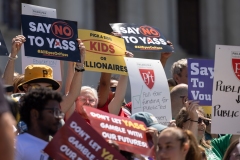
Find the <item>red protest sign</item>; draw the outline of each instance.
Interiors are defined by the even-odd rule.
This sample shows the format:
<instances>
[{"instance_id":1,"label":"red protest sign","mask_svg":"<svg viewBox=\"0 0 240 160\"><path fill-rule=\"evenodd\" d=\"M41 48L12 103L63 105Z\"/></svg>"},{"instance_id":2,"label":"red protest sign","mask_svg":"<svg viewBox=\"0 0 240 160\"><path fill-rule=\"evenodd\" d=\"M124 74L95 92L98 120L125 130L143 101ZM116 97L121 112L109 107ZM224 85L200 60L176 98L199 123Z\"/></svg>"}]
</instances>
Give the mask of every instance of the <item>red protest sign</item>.
<instances>
[{"instance_id":1,"label":"red protest sign","mask_svg":"<svg viewBox=\"0 0 240 160\"><path fill-rule=\"evenodd\" d=\"M153 151L149 146L147 142L147 139L145 131L146 131L146 127L144 123L139 121L134 120L127 118L121 117L101 111L97 109L90 107L84 106L84 109L90 121L92 127L107 140L112 140L118 143L120 150L123 150L137 154L147 155L148 156L152 156L153 152Z\"/></svg>"},{"instance_id":2,"label":"red protest sign","mask_svg":"<svg viewBox=\"0 0 240 160\"><path fill-rule=\"evenodd\" d=\"M44 150L51 158L58 159L64 159L81 160L85 159L94 160L125 160L125 158L115 149L103 138L88 124L86 122L81 116L81 115L76 112L75 111L66 123L56 134L46 147Z\"/></svg>"}]
</instances>

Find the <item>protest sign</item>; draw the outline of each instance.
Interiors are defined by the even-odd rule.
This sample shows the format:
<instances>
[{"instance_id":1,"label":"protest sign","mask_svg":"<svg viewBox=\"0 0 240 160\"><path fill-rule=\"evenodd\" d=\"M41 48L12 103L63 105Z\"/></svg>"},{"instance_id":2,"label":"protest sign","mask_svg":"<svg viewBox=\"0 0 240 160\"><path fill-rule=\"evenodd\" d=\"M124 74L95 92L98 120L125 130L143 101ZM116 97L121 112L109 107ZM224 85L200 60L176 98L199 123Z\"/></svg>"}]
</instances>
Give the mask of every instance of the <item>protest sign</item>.
<instances>
[{"instance_id":1,"label":"protest sign","mask_svg":"<svg viewBox=\"0 0 240 160\"><path fill-rule=\"evenodd\" d=\"M57 132L53 138L49 143L44 150L51 158L56 159L62 159L83 160L87 159L92 160L104 160L108 159L115 160L125 160L125 158L114 148L103 138L88 124L86 122L81 116L81 115L76 112L75 111L72 115L62 128Z\"/></svg>"},{"instance_id":2,"label":"protest sign","mask_svg":"<svg viewBox=\"0 0 240 160\"><path fill-rule=\"evenodd\" d=\"M212 107L212 118L211 133L224 134L240 134L240 127L239 123L240 119L240 91L240 87L239 83L240 79L240 46L234 46L216 45L215 52L214 78L213 88Z\"/></svg>"},{"instance_id":3,"label":"protest sign","mask_svg":"<svg viewBox=\"0 0 240 160\"><path fill-rule=\"evenodd\" d=\"M9 54L9 53L6 46L4 39L2 35L1 30L0 29L0 55L4 56L8 56Z\"/></svg>"},{"instance_id":4,"label":"protest sign","mask_svg":"<svg viewBox=\"0 0 240 160\"><path fill-rule=\"evenodd\" d=\"M50 18L34 16L23 15L21 16L22 22L22 28L23 34L26 38L26 42L24 43L25 49L25 55L35 57L55 59L69 61L80 62L80 56L77 41L77 22Z\"/></svg>"},{"instance_id":5,"label":"protest sign","mask_svg":"<svg viewBox=\"0 0 240 160\"><path fill-rule=\"evenodd\" d=\"M134 120L127 118L121 117L108 113L102 111L91 107L85 106L84 105L84 109L90 121L92 127L107 140L112 140L118 143L120 150L123 150L137 154L147 155L150 156L153 154L153 150L149 147L147 141L146 132L145 132L147 128L143 122Z\"/></svg>"},{"instance_id":6,"label":"protest sign","mask_svg":"<svg viewBox=\"0 0 240 160\"><path fill-rule=\"evenodd\" d=\"M86 48L85 67L86 70L100 72L112 73L116 74L127 75L127 68L123 57L125 56L126 48L123 39L103 33L90 30L84 30L80 29L79 28L78 33L79 38L83 41Z\"/></svg>"},{"instance_id":7,"label":"protest sign","mask_svg":"<svg viewBox=\"0 0 240 160\"><path fill-rule=\"evenodd\" d=\"M190 100L194 100L199 101L199 105L201 105L209 118L211 117L211 110L207 109L212 105L212 90L213 86L214 70L214 60L200 59L188 59L188 99Z\"/></svg>"},{"instance_id":8,"label":"protest sign","mask_svg":"<svg viewBox=\"0 0 240 160\"><path fill-rule=\"evenodd\" d=\"M173 50L167 43L165 38L162 34L158 28L146 25L141 25L125 23L113 23L109 25L112 27L113 31L118 32L122 34L122 37L125 41L126 47L128 51L136 52L139 51L147 52L147 51L151 52L155 51L160 52L173 52Z\"/></svg>"},{"instance_id":9,"label":"protest sign","mask_svg":"<svg viewBox=\"0 0 240 160\"><path fill-rule=\"evenodd\" d=\"M60 65L60 61L58 60L43 58L29 57L25 56L25 52L24 45L22 45L21 50L22 67L22 71L24 74L25 68L25 67L31 64L43 64L52 67L53 71L53 78L58 81L62 81L61 70ZM45 17L56 18L56 9L44 7L33 5L22 3L22 14L27 15L31 15Z\"/></svg>"},{"instance_id":10,"label":"protest sign","mask_svg":"<svg viewBox=\"0 0 240 160\"><path fill-rule=\"evenodd\" d=\"M127 64L128 72L130 80L131 88L132 111L132 113L141 112L148 112L153 114L158 120L160 124L167 125L172 120L171 107L171 103L169 89L167 79L164 70L160 61L158 60L154 60L134 58L125 58L126 64Z\"/></svg>"}]
</instances>

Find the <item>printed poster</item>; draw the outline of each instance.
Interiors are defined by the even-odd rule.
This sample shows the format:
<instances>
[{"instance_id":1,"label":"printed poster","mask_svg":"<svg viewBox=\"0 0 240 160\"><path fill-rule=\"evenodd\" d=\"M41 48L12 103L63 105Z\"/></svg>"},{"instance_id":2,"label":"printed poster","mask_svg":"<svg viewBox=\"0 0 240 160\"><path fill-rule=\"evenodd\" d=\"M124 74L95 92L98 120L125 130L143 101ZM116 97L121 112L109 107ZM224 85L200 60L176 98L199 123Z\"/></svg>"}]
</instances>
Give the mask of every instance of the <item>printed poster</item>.
<instances>
[{"instance_id":1,"label":"printed poster","mask_svg":"<svg viewBox=\"0 0 240 160\"><path fill-rule=\"evenodd\" d=\"M62 128L57 132L53 138L49 143L44 150L51 158L58 160L68 159L75 160L106 160L110 159L115 160L125 160L125 158L114 148L100 135L88 124L86 122L81 116L81 115L76 112L75 111Z\"/></svg>"},{"instance_id":2,"label":"printed poster","mask_svg":"<svg viewBox=\"0 0 240 160\"><path fill-rule=\"evenodd\" d=\"M86 70L99 72L103 72L116 74L127 75L127 68L123 57L125 56L126 48L123 39L114 36L99 32L90 30L85 30L79 29L78 32L78 36L83 42L86 48L85 67Z\"/></svg>"},{"instance_id":3,"label":"printed poster","mask_svg":"<svg viewBox=\"0 0 240 160\"><path fill-rule=\"evenodd\" d=\"M188 99L190 100L194 100L199 101L199 105L202 106L202 107L208 118L211 118L211 114L212 96L213 81L214 75L214 60L202 59L188 59Z\"/></svg>"},{"instance_id":4,"label":"printed poster","mask_svg":"<svg viewBox=\"0 0 240 160\"><path fill-rule=\"evenodd\" d=\"M34 16L23 15L21 16L22 22L22 30L23 34L26 38L26 42L24 43L25 49L25 56L45 58L63 60L67 61L80 62L80 55L77 41L77 22L65 20Z\"/></svg>"},{"instance_id":5,"label":"printed poster","mask_svg":"<svg viewBox=\"0 0 240 160\"><path fill-rule=\"evenodd\" d=\"M212 111L212 122L211 129L212 133L221 134L240 134L240 127L239 123L240 119L240 65L240 46L236 46L216 45L215 52L214 80L213 87Z\"/></svg>"},{"instance_id":6,"label":"printed poster","mask_svg":"<svg viewBox=\"0 0 240 160\"><path fill-rule=\"evenodd\" d=\"M153 151L154 149L149 147L146 134L146 130L147 128L143 122L123 117L121 117L108 113L102 111L98 109L86 106L84 106L84 109L90 121L92 127L103 137L107 140L111 140L116 142L119 146L120 150L123 150L137 154L147 155L149 156L153 156Z\"/></svg>"},{"instance_id":7,"label":"printed poster","mask_svg":"<svg viewBox=\"0 0 240 160\"><path fill-rule=\"evenodd\" d=\"M9 53L6 46L4 39L2 35L1 30L0 31L0 56L8 56L9 54Z\"/></svg>"},{"instance_id":8,"label":"printed poster","mask_svg":"<svg viewBox=\"0 0 240 160\"><path fill-rule=\"evenodd\" d=\"M169 89L167 79L164 70L160 61L158 60L143 59L135 58L124 58L127 65L130 82L131 87L132 113L141 112L148 112L153 114L158 120L160 124L167 126L172 119L171 104Z\"/></svg>"},{"instance_id":9,"label":"printed poster","mask_svg":"<svg viewBox=\"0 0 240 160\"><path fill-rule=\"evenodd\" d=\"M118 32L122 34L122 37L125 41L126 47L128 51L137 52L173 52L173 50L171 46L167 45L167 41L165 37L163 35L158 28L152 26L146 25L142 25L126 23L113 23L109 25L112 27L113 31Z\"/></svg>"},{"instance_id":10,"label":"printed poster","mask_svg":"<svg viewBox=\"0 0 240 160\"><path fill-rule=\"evenodd\" d=\"M25 71L25 67L28 65L33 64L43 64L52 67L53 71L53 78L58 81L62 81L61 72L60 61L58 60L42 58L30 57L25 56L25 52L24 45L22 45L21 49L22 67L22 73L26 72ZM25 15L32 15L36 16L45 17L56 18L56 9L49 8L45 7L38 6L22 3L22 14Z\"/></svg>"}]
</instances>

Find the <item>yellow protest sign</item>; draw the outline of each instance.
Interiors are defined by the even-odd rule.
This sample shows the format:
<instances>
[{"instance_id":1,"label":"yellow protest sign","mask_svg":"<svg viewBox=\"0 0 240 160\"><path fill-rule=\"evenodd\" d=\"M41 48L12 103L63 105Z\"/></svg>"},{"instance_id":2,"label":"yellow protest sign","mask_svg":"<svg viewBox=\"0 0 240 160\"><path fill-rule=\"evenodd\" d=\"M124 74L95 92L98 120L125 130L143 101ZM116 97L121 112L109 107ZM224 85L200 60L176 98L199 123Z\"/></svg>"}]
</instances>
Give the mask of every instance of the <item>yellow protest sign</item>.
<instances>
[{"instance_id":1,"label":"yellow protest sign","mask_svg":"<svg viewBox=\"0 0 240 160\"><path fill-rule=\"evenodd\" d=\"M79 29L78 32L78 36L82 41L84 44L86 48L85 67L86 70L100 72L112 73L116 74L127 75L127 68L123 57L125 56L126 49L125 44L123 39L103 33L95 31L89 30L85 30Z\"/></svg>"},{"instance_id":2,"label":"yellow protest sign","mask_svg":"<svg viewBox=\"0 0 240 160\"><path fill-rule=\"evenodd\" d=\"M201 106L203 110L206 115L206 117L211 119L212 107L213 106Z\"/></svg>"}]
</instances>

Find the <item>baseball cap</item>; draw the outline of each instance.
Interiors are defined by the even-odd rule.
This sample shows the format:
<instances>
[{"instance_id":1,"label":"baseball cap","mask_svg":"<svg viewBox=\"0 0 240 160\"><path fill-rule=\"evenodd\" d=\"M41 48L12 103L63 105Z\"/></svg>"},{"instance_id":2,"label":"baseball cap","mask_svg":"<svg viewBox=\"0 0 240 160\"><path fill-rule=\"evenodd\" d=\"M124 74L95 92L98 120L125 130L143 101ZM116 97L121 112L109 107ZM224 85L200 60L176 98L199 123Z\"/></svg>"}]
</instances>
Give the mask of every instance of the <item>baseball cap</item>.
<instances>
[{"instance_id":1,"label":"baseball cap","mask_svg":"<svg viewBox=\"0 0 240 160\"><path fill-rule=\"evenodd\" d=\"M46 65L28 65L25 69L25 73L23 82L22 83L18 85L18 89L22 91L24 91L23 86L24 84L31 83L48 83L52 85L53 90L57 90L60 86L60 84L56 81L53 78L53 71L51 67Z\"/></svg>"},{"instance_id":2,"label":"baseball cap","mask_svg":"<svg viewBox=\"0 0 240 160\"><path fill-rule=\"evenodd\" d=\"M152 127L156 129L160 132L166 128L167 128L166 126L159 124L158 120L157 119L153 114L146 112L138 112L134 114L131 116L131 120L132 119L138 120L144 122L147 127Z\"/></svg>"}]
</instances>

